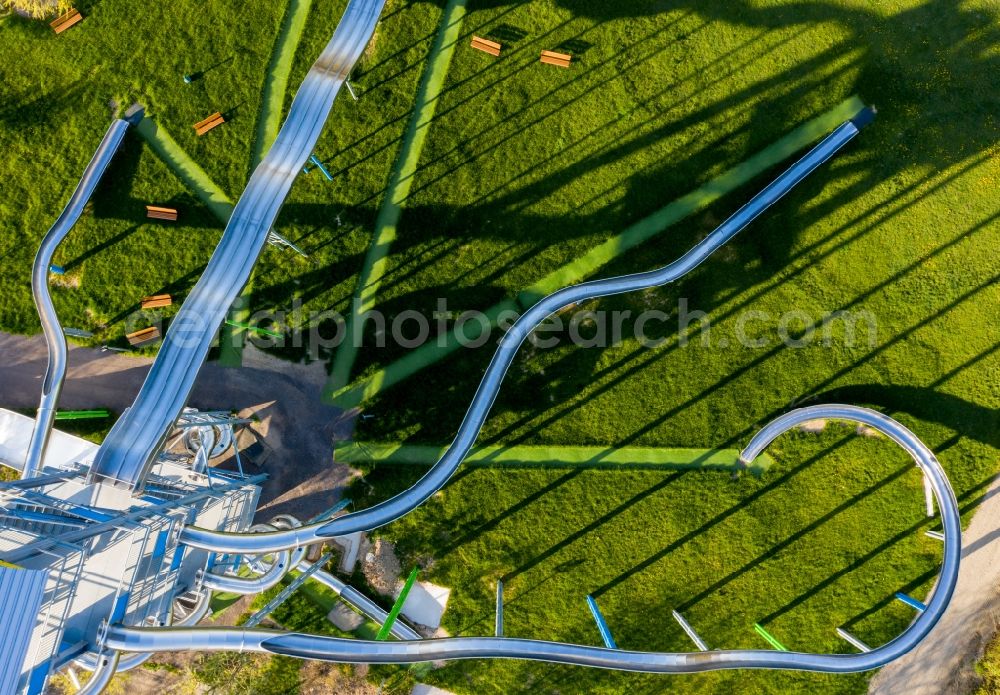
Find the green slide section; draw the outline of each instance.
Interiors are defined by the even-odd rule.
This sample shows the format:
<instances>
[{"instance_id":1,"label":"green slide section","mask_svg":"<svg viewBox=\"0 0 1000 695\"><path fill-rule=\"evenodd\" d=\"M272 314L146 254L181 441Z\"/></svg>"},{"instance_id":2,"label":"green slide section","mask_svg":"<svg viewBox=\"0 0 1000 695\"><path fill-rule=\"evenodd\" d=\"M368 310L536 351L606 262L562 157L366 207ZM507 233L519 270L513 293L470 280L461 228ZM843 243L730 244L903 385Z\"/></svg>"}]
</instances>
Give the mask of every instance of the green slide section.
<instances>
[{"instance_id":1,"label":"green slide section","mask_svg":"<svg viewBox=\"0 0 1000 695\"><path fill-rule=\"evenodd\" d=\"M444 11L441 24L428 58L428 63L419 85L414 108L400 146L400 150L391 172L386 194L376 219L372 243L365 256L351 308L352 314L359 315L373 308L374 301L386 270L388 253L396 237L398 224L415 176L419 160L457 43L465 13L466 0L449 0ZM335 356L331 374L331 384L342 386L348 383L357 355L354 320L348 320L345 337Z\"/></svg>"},{"instance_id":2,"label":"green slide section","mask_svg":"<svg viewBox=\"0 0 1000 695\"><path fill-rule=\"evenodd\" d=\"M68 420L89 419L106 418L110 416L109 410L104 409L95 409L91 410L79 410L57 411L54 420Z\"/></svg>"},{"instance_id":3,"label":"green slide section","mask_svg":"<svg viewBox=\"0 0 1000 695\"><path fill-rule=\"evenodd\" d=\"M234 207L232 203L226 195L209 177L206 173L180 146L165 129L147 116L141 120L136 129L139 134L160 158L209 209L223 224L227 223Z\"/></svg>"},{"instance_id":4,"label":"green slide section","mask_svg":"<svg viewBox=\"0 0 1000 695\"><path fill-rule=\"evenodd\" d=\"M250 331L261 335L265 335L277 338L282 338L284 334L248 324L226 319L224 325L240 329L244 331Z\"/></svg>"},{"instance_id":5,"label":"green slide section","mask_svg":"<svg viewBox=\"0 0 1000 695\"><path fill-rule=\"evenodd\" d=\"M777 650L786 652L790 651L786 647L759 624L755 623L754 626L755 631L768 642L771 646Z\"/></svg>"},{"instance_id":6,"label":"green slide section","mask_svg":"<svg viewBox=\"0 0 1000 695\"><path fill-rule=\"evenodd\" d=\"M415 566L408 577L395 603L389 613L384 624L383 624L376 637L376 641L383 641L387 639L391 633L391 629L398 617L409 593L416 579L419 568Z\"/></svg>"},{"instance_id":7,"label":"green slide section","mask_svg":"<svg viewBox=\"0 0 1000 695\"><path fill-rule=\"evenodd\" d=\"M761 454L748 469L739 464L739 449L660 448L638 447L497 445L474 447L465 460L466 464L474 466L502 466L518 468L578 468L639 469L668 469L681 470L692 469L733 471L748 470L758 476L773 464L773 459L765 453ZM398 464L432 465L440 459L448 447L429 445L341 441L334 444L335 459L338 463L357 464L372 462Z\"/></svg>"},{"instance_id":8,"label":"green slide section","mask_svg":"<svg viewBox=\"0 0 1000 695\"><path fill-rule=\"evenodd\" d=\"M252 154L251 166L256 168L274 141L280 128L282 111L294 57L306 25L313 0L290 0L269 64L263 91L261 110L258 116L256 134Z\"/></svg>"},{"instance_id":9,"label":"green slide section","mask_svg":"<svg viewBox=\"0 0 1000 695\"><path fill-rule=\"evenodd\" d=\"M562 287L578 282L618 256L660 233L684 218L700 210L811 144L860 111L865 106L858 96L853 96L829 111L809 121L773 144L697 189L634 224L582 256L546 276L519 294L517 303L509 300L486 311L492 321L507 306L528 308L544 296ZM345 380L338 380L336 371L324 392L324 399L339 407L346 408L356 407L381 391L400 382L455 351L462 344L454 337L454 330L446 339L428 343L415 349L401 359L351 384L341 387Z\"/></svg>"}]
</instances>

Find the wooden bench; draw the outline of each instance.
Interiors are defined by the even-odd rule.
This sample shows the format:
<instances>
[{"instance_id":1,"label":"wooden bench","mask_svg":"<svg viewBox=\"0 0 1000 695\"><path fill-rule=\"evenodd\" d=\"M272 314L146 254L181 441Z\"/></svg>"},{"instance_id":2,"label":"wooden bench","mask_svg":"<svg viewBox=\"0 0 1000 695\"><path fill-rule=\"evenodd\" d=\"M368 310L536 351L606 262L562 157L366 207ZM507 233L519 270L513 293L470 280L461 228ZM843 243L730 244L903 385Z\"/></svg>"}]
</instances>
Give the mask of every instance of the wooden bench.
<instances>
[{"instance_id":1,"label":"wooden bench","mask_svg":"<svg viewBox=\"0 0 1000 695\"><path fill-rule=\"evenodd\" d=\"M574 302L564 306L555 312L557 316L561 317L576 310L578 306L578 303Z\"/></svg>"},{"instance_id":2,"label":"wooden bench","mask_svg":"<svg viewBox=\"0 0 1000 695\"><path fill-rule=\"evenodd\" d=\"M557 53L557 52L543 50L541 53L540 62L557 66L564 68L569 68L572 60L572 56L568 54Z\"/></svg>"},{"instance_id":3,"label":"wooden bench","mask_svg":"<svg viewBox=\"0 0 1000 695\"><path fill-rule=\"evenodd\" d=\"M471 42L471 47L495 56L500 57L502 46L500 43L476 36L473 36Z\"/></svg>"},{"instance_id":4,"label":"wooden bench","mask_svg":"<svg viewBox=\"0 0 1000 695\"><path fill-rule=\"evenodd\" d=\"M144 297L141 302L141 309L147 309L159 308L173 305L172 304L172 298L170 294L161 294Z\"/></svg>"},{"instance_id":5,"label":"wooden bench","mask_svg":"<svg viewBox=\"0 0 1000 695\"><path fill-rule=\"evenodd\" d=\"M126 335L126 338L132 346L140 346L156 340L160 338L160 333L157 327L149 327Z\"/></svg>"},{"instance_id":6,"label":"wooden bench","mask_svg":"<svg viewBox=\"0 0 1000 695\"><path fill-rule=\"evenodd\" d=\"M56 34L61 33L67 29L83 20L83 17L77 9L71 9L51 22L50 25Z\"/></svg>"},{"instance_id":7,"label":"wooden bench","mask_svg":"<svg viewBox=\"0 0 1000 695\"><path fill-rule=\"evenodd\" d=\"M221 113L217 112L197 123L193 126L198 136L201 136L219 125L223 124L225 120Z\"/></svg>"},{"instance_id":8,"label":"wooden bench","mask_svg":"<svg viewBox=\"0 0 1000 695\"><path fill-rule=\"evenodd\" d=\"M146 208L148 218L172 221L176 221L178 217L178 213L176 209L170 208L147 205Z\"/></svg>"}]
</instances>

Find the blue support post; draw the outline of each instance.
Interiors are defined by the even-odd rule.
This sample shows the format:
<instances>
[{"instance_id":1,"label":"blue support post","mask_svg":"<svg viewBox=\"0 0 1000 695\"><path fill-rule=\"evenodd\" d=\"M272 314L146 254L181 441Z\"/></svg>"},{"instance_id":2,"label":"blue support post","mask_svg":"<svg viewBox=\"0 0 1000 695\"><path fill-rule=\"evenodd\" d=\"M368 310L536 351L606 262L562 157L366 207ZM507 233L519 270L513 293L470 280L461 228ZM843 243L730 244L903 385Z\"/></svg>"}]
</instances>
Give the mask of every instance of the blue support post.
<instances>
[{"instance_id":1,"label":"blue support post","mask_svg":"<svg viewBox=\"0 0 1000 695\"><path fill-rule=\"evenodd\" d=\"M927 606L923 603L901 592L895 592L895 598L904 603L921 612L926 611Z\"/></svg>"},{"instance_id":2,"label":"blue support post","mask_svg":"<svg viewBox=\"0 0 1000 695\"><path fill-rule=\"evenodd\" d=\"M59 265L54 264L50 264L49 269L51 273L58 275L65 275L65 268Z\"/></svg>"},{"instance_id":3,"label":"blue support post","mask_svg":"<svg viewBox=\"0 0 1000 695\"><path fill-rule=\"evenodd\" d=\"M618 648L612 636L609 628L601 612L592 596L587 595L586 599L589 607L597 624L598 629L606 647L610 649L616 649Z\"/></svg>"},{"instance_id":4,"label":"blue support post","mask_svg":"<svg viewBox=\"0 0 1000 695\"><path fill-rule=\"evenodd\" d=\"M309 161L317 167L323 174L328 181L333 181L333 177L320 160L314 154L310 156Z\"/></svg>"}]
</instances>

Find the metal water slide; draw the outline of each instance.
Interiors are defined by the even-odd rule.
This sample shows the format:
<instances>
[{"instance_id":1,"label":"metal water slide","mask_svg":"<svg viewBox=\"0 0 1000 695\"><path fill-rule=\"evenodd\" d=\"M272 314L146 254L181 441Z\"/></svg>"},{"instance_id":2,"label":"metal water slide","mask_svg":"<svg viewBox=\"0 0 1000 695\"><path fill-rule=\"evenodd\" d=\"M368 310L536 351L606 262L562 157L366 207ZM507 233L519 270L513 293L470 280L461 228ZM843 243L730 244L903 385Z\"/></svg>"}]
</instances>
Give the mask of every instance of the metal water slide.
<instances>
[{"instance_id":1,"label":"metal water slide","mask_svg":"<svg viewBox=\"0 0 1000 695\"><path fill-rule=\"evenodd\" d=\"M145 381L132 406L119 419L98 451L91 472L93 478L131 489L141 488L145 477L188 398L196 376L229 309L247 281L294 181L313 151L339 89L371 39L385 0L351 0L329 43L309 71L292 102L289 113L271 149L253 173L204 272L174 318Z\"/></svg>"},{"instance_id":2,"label":"metal water slide","mask_svg":"<svg viewBox=\"0 0 1000 695\"><path fill-rule=\"evenodd\" d=\"M188 527L182 532L181 541L191 546L219 552L269 552L312 543L332 537L377 528L403 516L419 506L441 488L455 472L473 445L487 417L507 371L522 343L545 318L566 306L600 297L647 289L673 282L690 272L852 140L874 117L873 109L865 109L852 119L842 124L694 247L677 260L659 269L584 283L559 290L545 297L523 314L503 337L483 377L459 428L457 436L438 462L413 486L392 498L369 508L336 518L274 533L235 533Z\"/></svg>"},{"instance_id":3,"label":"metal water slide","mask_svg":"<svg viewBox=\"0 0 1000 695\"><path fill-rule=\"evenodd\" d=\"M359 591L345 582L321 569L317 569L307 562L303 561L296 566L300 572L313 571L312 578L318 581L333 591L346 603L359 611L367 617L380 624L384 624L388 618L388 613L377 604ZM412 628L399 620L395 620L390 629L390 633L399 640L413 640L420 639L420 635Z\"/></svg>"},{"instance_id":4,"label":"metal water slide","mask_svg":"<svg viewBox=\"0 0 1000 695\"><path fill-rule=\"evenodd\" d=\"M940 510L944 539L944 556L938 581L925 608L904 632L886 644L859 654L821 654L767 650L726 650L677 653L636 651L539 640L494 636L412 640L393 642L368 641L267 630L231 628L137 628L112 625L103 634L106 649L129 652L204 650L227 650L250 651L348 663L408 663L469 658L512 658L627 671L655 673L689 673L723 669L756 668L842 673L872 670L904 655L925 638L948 606L957 581L961 549L961 532L958 505L945 473L933 453L907 427L876 411L855 406L830 404L807 407L780 416L760 430L741 453L740 460L748 466L778 435L814 419L847 420L874 428L903 448L913 459L929 483Z\"/></svg>"},{"instance_id":5,"label":"metal water slide","mask_svg":"<svg viewBox=\"0 0 1000 695\"><path fill-rule=\"evenodd\" d=\"M35 424L22 473L22 479L36 476L42 467L46 448L54 422L57 405L68 362L68 349L65 334L52 301L48 283L50 269L55 251L76 223L123 141L130 125L134 125L142 115L138 112L112 122L82 175L69 201L55 222L43 238L32 267L32 291L48 352L48 361L42 384L42 392Z\"/></svg>"}]
</instances>

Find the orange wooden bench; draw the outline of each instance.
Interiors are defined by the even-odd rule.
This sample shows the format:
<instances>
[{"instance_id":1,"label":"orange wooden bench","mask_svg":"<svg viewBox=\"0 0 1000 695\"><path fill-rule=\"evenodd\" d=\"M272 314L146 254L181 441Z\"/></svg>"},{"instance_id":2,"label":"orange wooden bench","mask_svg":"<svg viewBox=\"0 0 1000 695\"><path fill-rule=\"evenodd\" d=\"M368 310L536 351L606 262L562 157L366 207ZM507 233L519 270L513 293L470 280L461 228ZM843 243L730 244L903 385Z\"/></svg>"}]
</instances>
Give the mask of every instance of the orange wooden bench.
<instances>
[{"instance_id":1,"label":"orange wooden bench","mask_svg":"<svg viewBox=\"0 0 1000 695\"><path fill-rule=\"evenodd\" d=\"M141 309L148 309L164 307L172 305L172 298L170 294L161 294L144 297L141 302Z\"/></svg>"},{"instance_id":2,"label":"orange wooden bench","mask_svg":"<svg viewBox=\"0 0 1000 695\"><path fill-rule=\"evenodd\" d=\"M572 60L572 56L568 54L557 53L557 52L543 50L541 53L540 62L557 66L564 68L569 68Z\"/></svg>"},{"instance_id":3,"label":"orange wooden bench","mask_svg":"<svg viewBox=\"0 0 1000 695\"><path fill-rule=\"evenodd\" d=\"M224 123L225 120L221 113L217 112L197 123L193 126L199 136L203 135L212 129Z\"/></svg>"},{"instance_id":4,"label":"orange wooden bench","mask_svg":"<svg viewBox=\"0 0 1000 695\"><path fill-rule=\"evenodd\" d=\"M160 338L160 331L155 327L149 327L126 335L126 338L132 346L139 346L156 340Z\"/></svg>"},{"instance_id":5,"label":"orange wooden bench","mask_svg":"<svg viewBox=\"0 0 1000 695\"><path fill-rule=\"evenodd\" d=\"M178 217L178 213L176 209L170 208L147 205L146 208L148 218L172 221L176 221Z\"/></svg>"},{"instance_id":6,"label":"orange wooden bench","mask_svg":"<svg viewBox=\"0 0 1000 695\"><path fill-rule=\"evenodd\" d=\"M51 22L50 25L56 34L61 33L67 29L83 20L83 17L77 9L71 9Z\"/></svg>"},{"instance_id":7,"label":"orange wooden bench","mask_svg":"<svg viewBox=\"0 0 1000 695\"><path fill-rule=\"evenodd\" d=\"M494 56L500 56L502 47L500 43L486 39L477 36L473 36L471 42L471 47L478 50L485 52Z\"/></svg>"},{"instance_id":8,"label":"orange wooden bench","mask_svg":"<svg viewBox=\"0 0 1000 695\"><path fill-rule=\"evenodd\" d=\"M563 307L556 311L556 315L561 317L568 313L570 313L577 309L579 303L573 302Z\"/></svg>"}]
</instances>

